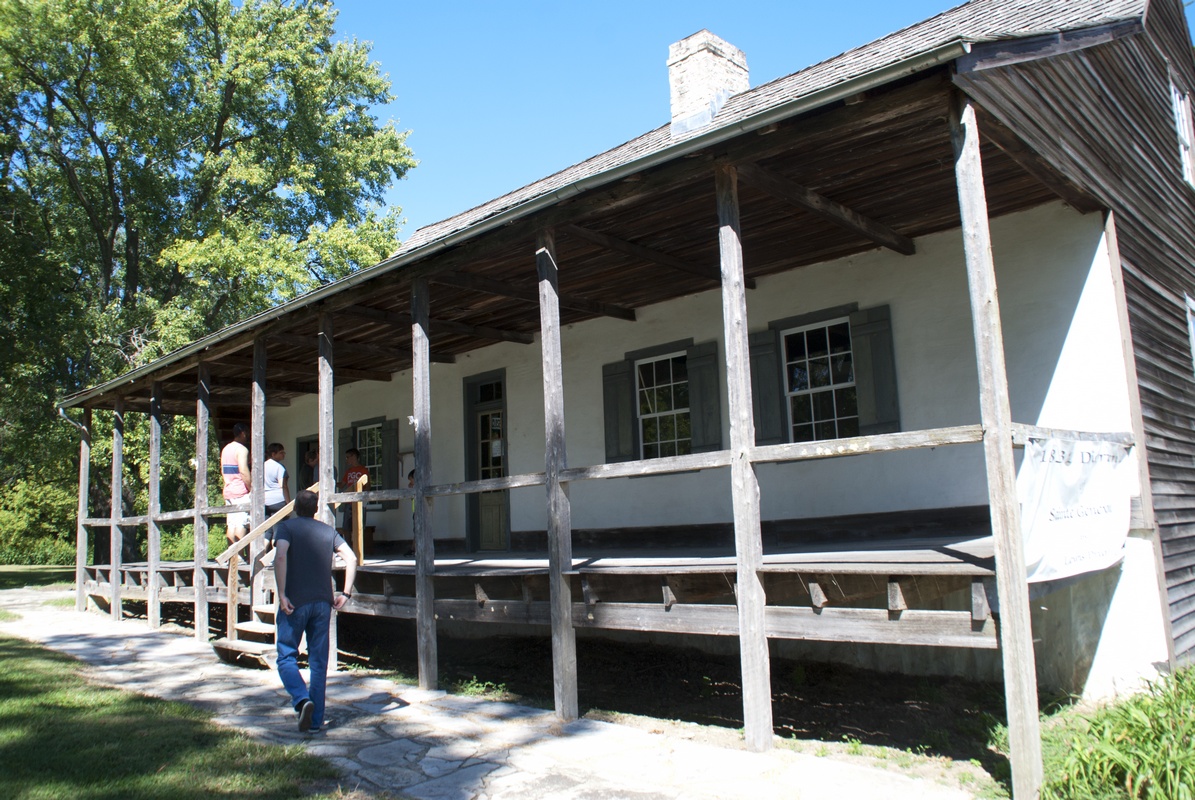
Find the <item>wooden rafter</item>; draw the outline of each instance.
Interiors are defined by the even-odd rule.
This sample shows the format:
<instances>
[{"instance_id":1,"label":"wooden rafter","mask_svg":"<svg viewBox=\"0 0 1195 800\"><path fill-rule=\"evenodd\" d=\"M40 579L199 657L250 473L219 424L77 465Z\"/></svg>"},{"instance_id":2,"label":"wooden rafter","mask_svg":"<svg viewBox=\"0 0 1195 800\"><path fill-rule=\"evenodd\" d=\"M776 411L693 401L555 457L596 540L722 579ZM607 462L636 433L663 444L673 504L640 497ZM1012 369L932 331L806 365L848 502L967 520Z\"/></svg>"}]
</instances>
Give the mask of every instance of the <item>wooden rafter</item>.
<instances>
[{"instance_id":1,"label":"wooden rafter","mask_svg":"<svg viewBox=\"0 0 1195 800\"><path fill-rule=\"evenodd\" d=\"M343 367L337 367L336 372L337 377L354 380L391 381L392 373L380 370L367 370ZM268 363L269 369L315 375L318 369L318 364L314 359L309 363L277 360L271 358ZM219 359L219 363L251 368L253 363L252 358L238 355L228 355ZM345 348L356 348L357 344L346 344Z\"/></svg>"},{"instance_id":2,"label":"wooden rafter","mask_svg":"<svg viewBox=\"0 0 1195 800\"><path fill-rule=\"evenodd\" d=\"M449 320L434 319L428 322L433 331L437 331L470 336L477 338L526 344L534 343L534 336L527 333L506 330ZM342 309L340 313L366 318L405 329L410 328L410 315L390 312L359 305L351 305Z\"/></svg>"},{"instance_id":3,"label":"wooden rafter","mask_svg":"<svg viewBox=\"0 0 1195 800\"><path fill-rule=\"evenodd\" d=\"M565 224L560 229L568 234L613 251L627 255L642 261L646 261L717 282L721 282L721 274L717 265L700 265L691 263L666 253L616 237L612 235L573 224ZM746 284L748 288L754 288L754 282L748 279Z\"/></svg>"},{"instance_id":4,"label":"wooden rafter","mask_svg":"<svg viewBox=\"0 0 1195 800\"><path fill-rule=\"evenodd\" d=\"M736 166L741 180L783 201L818 215L829 221L860 234L880 245L904 255L912 255L915 251L915 245L911 239L866 216L811 189L760 167L756 163L744 162Z\"/></svg>"},{"instance_id":5,"label":"wooden rafter","mask_svg":"<svg viewBox=\"0 0 1195 800\"><path fill-rule=\"evenodd\" d=\"M522 289L503 281L496 280L475 274L450 271L436 274L430 277L430 282L516 299L525 300L531 303L539 303L539 297L534 288ZM632 321L636 319L634 309L592 300L572 295L562 294L559 299L559 303L562 308Z\"/></svg>"}]
</instances>

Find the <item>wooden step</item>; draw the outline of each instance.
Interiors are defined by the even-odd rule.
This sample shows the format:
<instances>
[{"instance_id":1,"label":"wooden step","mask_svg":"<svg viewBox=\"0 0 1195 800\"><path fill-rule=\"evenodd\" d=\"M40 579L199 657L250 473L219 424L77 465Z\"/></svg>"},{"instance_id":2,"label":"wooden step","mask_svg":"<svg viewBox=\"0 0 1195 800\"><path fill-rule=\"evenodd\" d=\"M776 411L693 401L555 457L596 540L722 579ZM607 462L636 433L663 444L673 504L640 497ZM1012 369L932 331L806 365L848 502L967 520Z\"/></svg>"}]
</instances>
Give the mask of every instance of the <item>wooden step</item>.
<instances>
[{"instance_id":1,"label":"wooden step","mask_svg":"<svg viewBox=\"0 0 1195 800\"><path fill-rule=\"evenodd\" d=\"M258 637L269 637L271 643L276 630L275 626L272 622L254 621L246 621L238 622L236 628L238 632Z\"/></svg>"},{"instance_id":2,"label":"wooden step","mask_svg":"<svg viewBox=\"0 0 1195 800\"><path fill-rule=\"evenodd\" d=\"M262 620L269 619L274 620L276 612L276 604L272 603L254 605L252 609L254 616Z\"/></svg>"},{"instance_id":3,"label":"wooden step","mask_svg":"<svg viewBox=\"0 0 1195 800\"><path fill-rule=\"evenodd\" d=\"M269 643L222 638L212 641L213 649L222 660L234 663L241 658L247 658L253 660L266 667L272 667L276 659L275 645Z\"/></svg>"}]
</instances>

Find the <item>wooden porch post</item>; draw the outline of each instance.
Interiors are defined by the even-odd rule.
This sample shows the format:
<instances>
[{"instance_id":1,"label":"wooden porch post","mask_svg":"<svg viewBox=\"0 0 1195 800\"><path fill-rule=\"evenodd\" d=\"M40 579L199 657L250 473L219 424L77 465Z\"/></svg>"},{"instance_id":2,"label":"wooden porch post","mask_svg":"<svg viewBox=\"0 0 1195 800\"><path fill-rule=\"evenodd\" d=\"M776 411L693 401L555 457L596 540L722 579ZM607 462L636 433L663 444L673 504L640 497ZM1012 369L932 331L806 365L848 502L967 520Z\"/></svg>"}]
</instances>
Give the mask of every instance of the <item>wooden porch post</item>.
<instances>
[{"instance_id":1,"label":"wooden porch post","mask_svg":"<svg viewBox=\"0 0 1195 800\"><path fill-rule=\"evenodd\" d=\"M86 611L87 593L85 588L86 568L88 560L89 538L88 527L83 523L89 513L91 431L92 423L92 412L89 407L83 410L83 419L80 444L79 467L76 543L76 611Z\"/></svg>"},{"instance_id":2,"label":"wooden porch post","mask_svg":"<svg viewBox=\"0 0 1195 800\"><path fill-rule=\"evenodd\" d=\"M750 459L755 439L752 411L748 333L736 170L730 166L720 166L715 171L718 217L730 435L732 495L736 553L738 616L744 711L744 733L747 746L752 751L770 750L773 737L769 655L765 624L766 597L759 573L762 563L762 552L759 485L754 466Z\"/></svg>"},{"instance_id":3,"label":"wooden porch post","mask_svg":"<svg viewBox=\"0 0 1195 800\"><path fill-rule=\"evenodd\" d=\"M999 600L999 626L1009 729L1014 798L1025 800L1039 797L1043 776L1034 649L1032 641L1027 581L1016 492L1011 416L1001 324L975 110L970 99L956 93L952 103L951 130L956 160L956 175L978 366L983 437Z\"/></svg>"},{"instance_id":4,"label":"wooden porch post","mask_svg":"<svg viewBox=\"0 0 1195 800\"><path fill-rule=\"evenodd\" d=\"M317 519L335 527L335 514L327 500L335 490L334 463L335 456L334 429L334 342L332 314L324 310L319 316L318 353L318 412L319 418L318 431L319 473L317 477L319 498ZM337 615L335 610L330 617L328 670L335 672L338 666L338 644Z\"/></svg>"},{"instance_id":5,"label":"wooden porch post","mask_svg":"<svg viewBox=\"0 0 1195 800\"><path fill-rule=\"evenodd\" d=\"M161 541L157 515L161 513L160 490L160 475L162 424L162 411L161 404L162 386L160 381L154 381L151 388L150 411L150 467L148 494L147 555L148 565L147 614L150 628L158 628L161 623L160 589L159 580Z\"/></svg>"},{"instance_id":6,"label":"wooden porch post","mask_svg":"<svg viewBox=\"0 0 1195 800\"><path fill-rule=\"evenodd\" d=\"M415 279L412 286L411 314L412 318L412 358L413 415L415 422L415 499L414 528L416 571L416 617L418 652L418 676L420 689L436 689L438 684L438 654L434 608L434 585L435 557L431 510L426 492L431 474L430 418L431 414L430 381L429 285L426 279Z\"/></svg>"},{"instance_id":7,"label":"wooden porch post","mask_svg":"<svg viewBox=\"0 0 1195 800\"><path fill-rule=\"evenodd\" d=\"M250 530L256 529L265 519L264 506L265 418L267 353L265 336L259 336L254 339L251 398L251 434L250 471L251 475L250 496ZM249 563L255 566L251 569L250 606L262 603L264 588L264 575L257 571L257 556L264 548L264 539L259 539L250 546Z\"/></svg>"},{"instance_id":8,"label":"wooden porch post","mask_svg":"<svg viewBox=\"0 0 1195 800\"><path fill-rule=\"evenodd\" d=\"M558 718L567 722L578 718L578 690L575 633L571 620L572 604L569 577L564 573L572 567L571 526L571 508L567 484L561 483L560 474L567 467L560 325L558 275L554 231L550 229L539 232L537 239L536 262L539 286L541 329L541 350L545 419L545 446L552 643L555 707Z\"/></svg>"},{"instance_id":9,"label":"wooden porch post","mask_svg":"<svg viewBox=\"0 0 1195 800\"><path fill-rule=\"evenodd\" d=\"M200 362L197 368L196 443L195 457L196 469L194 497L194 569L193 576L194 600L194 636L201 642L207 642L209 620L206 567L208 559L208 522L204 513L208 503L208 433L210 418L210 373L207 364Z\"/></svg>"},{"instance_id":10,"label":"wooden porch post","mask_svg":"<svg viewBox=\"0 0 1195 800\"><path fill-rule=\"evenodd\" d=\"M119 521L123 517L122 488L124 425L124 397L118 397L115 401L113 416L113 433L110 504L111 508L110 539L110 613L113 619L119 622L122 618L121 591L121 575L123 560L123 530Z\"/></svg>"}]
</instances>

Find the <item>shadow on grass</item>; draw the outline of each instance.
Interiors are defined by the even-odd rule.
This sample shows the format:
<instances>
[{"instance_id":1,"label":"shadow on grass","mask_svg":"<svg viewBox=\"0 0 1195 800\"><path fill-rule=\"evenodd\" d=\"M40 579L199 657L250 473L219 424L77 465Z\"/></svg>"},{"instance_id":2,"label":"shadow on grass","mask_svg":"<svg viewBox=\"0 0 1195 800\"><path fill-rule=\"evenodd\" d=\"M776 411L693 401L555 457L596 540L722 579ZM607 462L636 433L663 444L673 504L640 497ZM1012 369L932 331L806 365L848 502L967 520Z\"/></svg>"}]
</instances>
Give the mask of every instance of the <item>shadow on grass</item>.
<instances>
[{"instance_id":1,"label":"shadow on grass","mask_svg":"<svg viewBox=\"0 0 1195 800\"><path fill-rule=\"evenodd\" d=\"M0 783L5 797L115 799L168 797L179 800L226 796L250 798L290 798L303 794L304 785L334 776L333 768L295 747L262 746L211 724L199 709L87 684L80 676L74 660L23 641L0 637Z\"/></svg>"},{"instance_id":2,"label":"shadow on grass","mask_svg":"<svg viewBox=\"0 0 1195 800\"><path fill-rule=\"evenodd\" d=\"M30 587L39 587L60 584L64 586L73 585L75 575L73 566L37 566L15 565L0 565L0 590L5 590Z\"/></svg>"}]
</instances>

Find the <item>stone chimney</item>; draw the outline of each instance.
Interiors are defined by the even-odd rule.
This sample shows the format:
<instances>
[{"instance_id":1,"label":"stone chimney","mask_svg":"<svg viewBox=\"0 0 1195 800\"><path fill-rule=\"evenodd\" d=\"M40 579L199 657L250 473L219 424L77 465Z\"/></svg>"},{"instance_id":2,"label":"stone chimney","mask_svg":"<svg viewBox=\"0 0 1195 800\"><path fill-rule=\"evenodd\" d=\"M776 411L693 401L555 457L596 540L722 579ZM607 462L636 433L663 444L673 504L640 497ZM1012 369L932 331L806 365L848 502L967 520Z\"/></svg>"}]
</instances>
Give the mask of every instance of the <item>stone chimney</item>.
<instances>
[{"instance_id":1,"label":"stone chimney","mask_svg":"<svg viewBox=\"0 0 1195 800\"><path fill-rule=\"evenodd\" d=\"M671 136L676 138L711 123L728 98L749 88L749 74L745 56L742 51L704 29L670 46L668 60L671 108Z\"/></svg>"}]
</instances>

